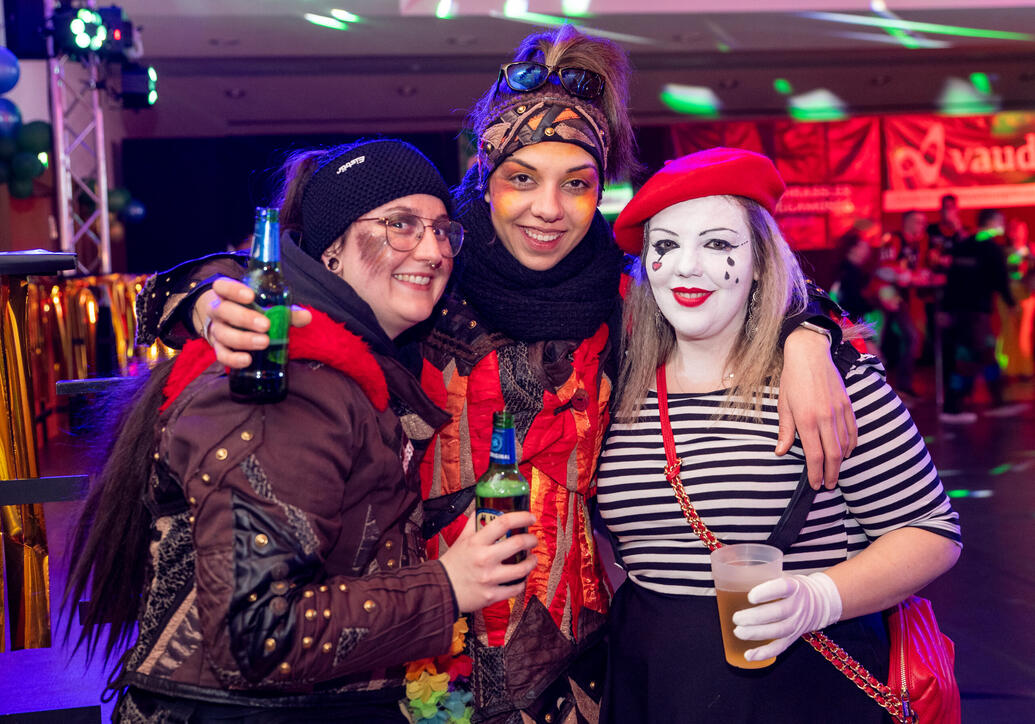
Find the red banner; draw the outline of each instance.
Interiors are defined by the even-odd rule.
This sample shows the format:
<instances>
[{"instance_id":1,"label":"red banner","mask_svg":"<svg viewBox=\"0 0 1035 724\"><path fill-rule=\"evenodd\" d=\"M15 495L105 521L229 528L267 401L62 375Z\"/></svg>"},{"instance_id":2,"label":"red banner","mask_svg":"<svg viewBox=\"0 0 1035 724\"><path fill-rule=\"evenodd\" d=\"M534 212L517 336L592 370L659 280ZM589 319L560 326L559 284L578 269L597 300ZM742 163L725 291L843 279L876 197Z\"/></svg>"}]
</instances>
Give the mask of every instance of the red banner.
<instances>
[{"instance_id":1,"label":"red banner","mask_svg":"<svg viewBox=\"0 0 1035 724\"><path fill-rule=\"evenodd\" d=\"M958 195L960 208L1009 207L1035 205L1035 113L1009 112L986 116L965 117L903 116L884 118L882 122L887 173L883 198L884 211L938 210L942 194L951 193Z\"/></svg>"},{"instance_id":2,"label":"red banner","mask_svg":"<svg viewBox=\"0 0 1035 724\"><path fill-rule=\"evenodd\" d=\"M720 145L744 148L764 153L774 160L788 187L777 209L777 219L792 248L799 250L832 248L837 238L850 228L854 221L865 217L878 223L880 216L880 137L877 118L860 118L843 121L823 123L802 123L789 120L750 122L680 124L672 128L674 147L678 155Z\"/></svg>"}]
</instances>

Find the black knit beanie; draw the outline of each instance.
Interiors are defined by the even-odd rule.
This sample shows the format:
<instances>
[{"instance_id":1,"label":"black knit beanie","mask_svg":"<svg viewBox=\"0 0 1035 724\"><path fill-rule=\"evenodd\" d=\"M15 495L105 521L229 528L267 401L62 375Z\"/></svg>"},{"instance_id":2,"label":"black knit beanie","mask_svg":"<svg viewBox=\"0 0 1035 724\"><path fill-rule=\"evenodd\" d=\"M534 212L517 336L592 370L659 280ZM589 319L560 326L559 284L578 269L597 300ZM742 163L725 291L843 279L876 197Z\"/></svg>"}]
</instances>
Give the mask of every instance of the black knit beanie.
<instances>
[{"instance_id":1,"label":"black knit beanie","mask_svg":"<svg viewBox=\"0 0 1035 724\"><path fill-rule=\"evenodd\" d=\"M427 194L443 200L448 214L453 213L453 202L447 185L436 167L415 147L401 140L386 139L371 141L362 141L332 149L315 172L303 191L301 249L318 261L326 249L347 230L352 223L374 209L396 199L415 194Z\"/></svg>"}]
</instances>

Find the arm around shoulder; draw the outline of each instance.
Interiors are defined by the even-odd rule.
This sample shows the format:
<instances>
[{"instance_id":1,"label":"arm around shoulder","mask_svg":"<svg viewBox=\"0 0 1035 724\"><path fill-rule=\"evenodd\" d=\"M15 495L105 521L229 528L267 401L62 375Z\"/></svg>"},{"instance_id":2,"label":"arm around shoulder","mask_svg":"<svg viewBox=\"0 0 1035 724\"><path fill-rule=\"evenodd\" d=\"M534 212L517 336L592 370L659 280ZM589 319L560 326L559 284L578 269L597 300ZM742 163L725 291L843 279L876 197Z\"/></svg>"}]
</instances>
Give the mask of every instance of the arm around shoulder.
<instances>
[{"instance_id":1,"label":"arm around shoulder","mask_svg":"<svg viewBox=\"0 0 1035 724\"><path fill-rule=\"evenodd\" d=\"M192 338L199 336L199 331L194 328L192 317L193 310L199 296L219 276L228 276L239 280L243 275L242 263L247 259L243 255L226 253L207 256L185 262L163 272L157 273L148 278L136 299L137 339L139 344L150 345L159 339L171 347L179 348Z\"/></svg>"}]
</instances>

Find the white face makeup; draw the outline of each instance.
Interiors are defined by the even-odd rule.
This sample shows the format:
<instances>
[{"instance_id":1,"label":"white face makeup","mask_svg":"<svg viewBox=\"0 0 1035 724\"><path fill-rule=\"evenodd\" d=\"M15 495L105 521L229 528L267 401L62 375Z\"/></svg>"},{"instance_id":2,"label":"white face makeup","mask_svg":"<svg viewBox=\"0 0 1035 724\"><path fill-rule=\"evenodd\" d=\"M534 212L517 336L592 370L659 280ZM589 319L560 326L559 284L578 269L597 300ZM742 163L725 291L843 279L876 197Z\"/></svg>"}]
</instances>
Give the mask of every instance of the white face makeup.
<instances>
[{"instance_id":1,"label":"white face makeup","mask_svg":"<svg viewBox=\"0 0 1035 724\"><path fill-rule=\"evenodd\" d=\"M673 327L678 340L714 340L732 345L744 323L753 276L753 245L744 209L734 201L722 196L711 196L684 201L664 209L649 220L645 261L647 277L661 312Z\"/></svg>"}]
</instances>

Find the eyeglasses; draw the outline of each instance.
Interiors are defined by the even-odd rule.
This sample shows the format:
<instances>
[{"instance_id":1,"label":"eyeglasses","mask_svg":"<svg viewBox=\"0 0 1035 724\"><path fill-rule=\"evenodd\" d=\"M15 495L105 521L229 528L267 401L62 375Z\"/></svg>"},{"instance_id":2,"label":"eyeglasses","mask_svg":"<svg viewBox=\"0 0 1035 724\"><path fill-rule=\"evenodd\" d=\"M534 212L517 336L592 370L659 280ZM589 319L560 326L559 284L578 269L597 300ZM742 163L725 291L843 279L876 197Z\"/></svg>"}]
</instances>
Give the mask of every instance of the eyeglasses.
<instances>
[{"instance_id":1,"label":"eyeglasses","mask_svg":"<svg viewBox=\"0 0 1035 724\"><path fill-rule=\"evenodd\" d=\"M464 227L458 222L446 219L429 219L406 213L398 213L389 216L376 218L372 217L357 219L357 221L375 221L385 226L386 243L396 251L405 252L413 250L421 241L426 229L430 228L443 256L455 257L461 248L464 236Z\"/></svg>"},{"instance_id":2,"label":"eyeglasses","mask_svg":"<svg viewBox=\"0 0 1035 724\"><path fill-rule=\"evenodd\" d=\"M497 86L503 79L512 90L518 92L529 92L537 89L546 84L550 76L555 74L563 88L576 97L587 99L597 98L602 92L604 87L604 78L594 71L572 66L564 67L549 67L536 61L519 61L501 65Z\"/></svg>"}]
</instances>

